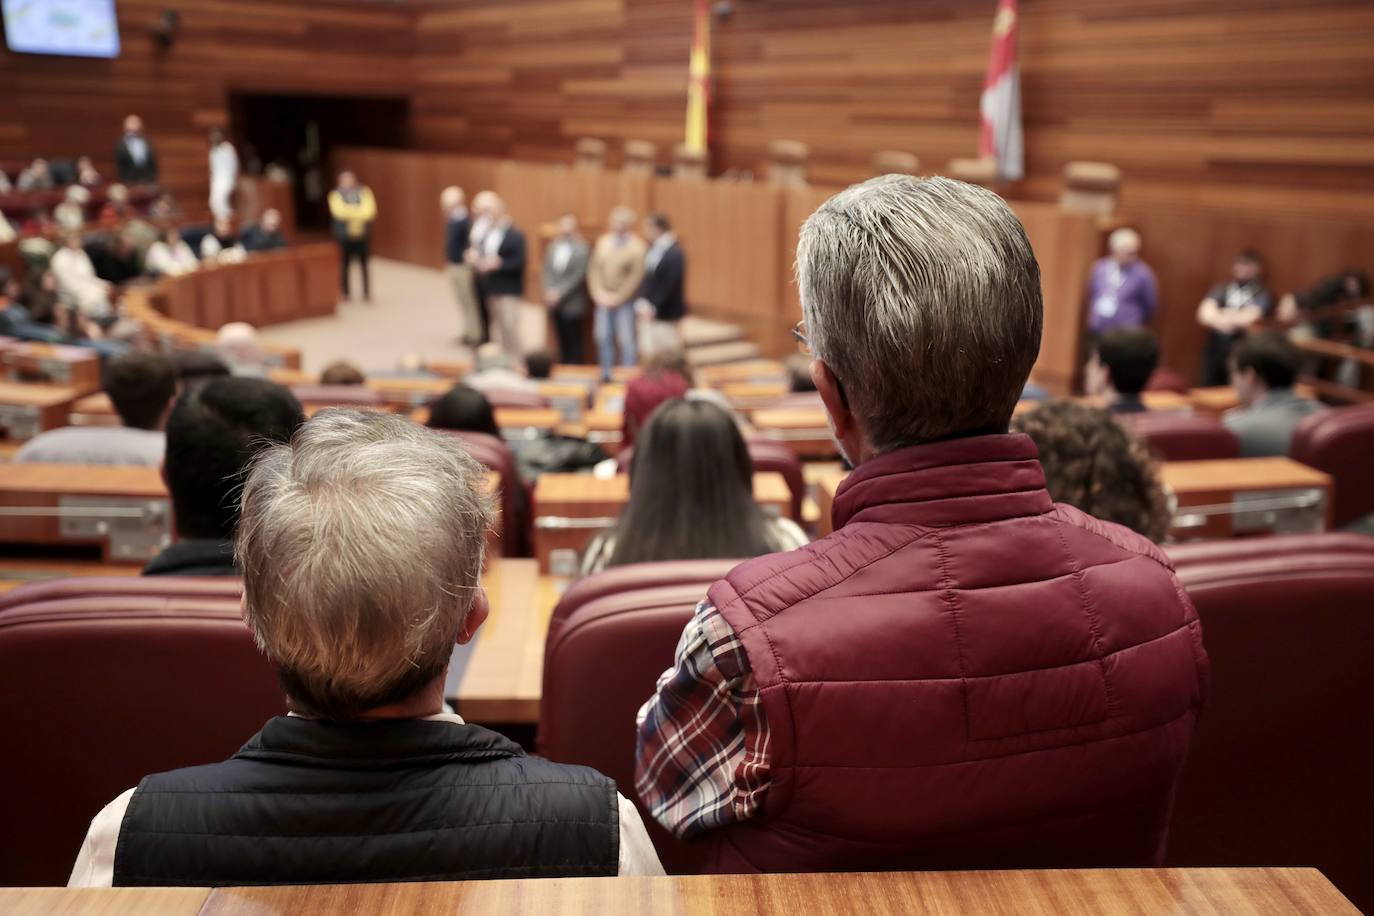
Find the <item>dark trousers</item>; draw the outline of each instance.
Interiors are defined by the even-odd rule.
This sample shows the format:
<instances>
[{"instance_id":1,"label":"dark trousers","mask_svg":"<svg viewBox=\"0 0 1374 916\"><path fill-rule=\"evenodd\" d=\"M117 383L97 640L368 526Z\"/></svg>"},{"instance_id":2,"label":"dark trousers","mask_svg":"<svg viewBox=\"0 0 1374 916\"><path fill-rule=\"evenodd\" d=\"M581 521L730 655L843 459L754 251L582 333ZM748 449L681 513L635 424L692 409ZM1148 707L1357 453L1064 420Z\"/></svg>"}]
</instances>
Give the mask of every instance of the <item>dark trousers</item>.
<instances>
[{"instance_id":1,"label":"dark trousers","mask_svg":"<svg viewBox=\"0 0 1374 916\"><path fill-rule=\"evenodd\" d=\"M489 308L490 294L485 274L477 273L475 277L479 315L481 323L480 338L479 343L485 343L491 340L491 318Z\"/></svg>"},{"instance_id":2,"label":"dark trousers","mask_svg":"<svg viewBox=\"0 0 1374 916\"><path fill-rule=\"evenodd\" d=\"M1207 387L1223 386L1230 383L1229 359L1237 338L1231 335L1220 334L1214 331L1209 331L1204 348L1202 364L1202 386Z\"/></svg>"},{"instance_id":3,"label":"dark trousers","mask_svg":"<svg viewBox=\"0 0 1374 916\"><path fill-rule=\"evenodd\" d=\"M565 364L581 364L585 361L583 326L583 315L571 316L555 311L554 321L559 344L559 361Z\"/></svg>"},{"instance_id":4,"label":"dark trousers","mask_svg":"<svg viewBox=\"0 0 1374 916\"><path fill-rule=\"evenodd\" d=\"M369 238L361 238L345 238L340 240L341 256L341 287L344 298L351 298L350 285L350 266L352 261L356 259L360 265L364 298L370 299L369 253Z\"/></svg>"}]
</instances>

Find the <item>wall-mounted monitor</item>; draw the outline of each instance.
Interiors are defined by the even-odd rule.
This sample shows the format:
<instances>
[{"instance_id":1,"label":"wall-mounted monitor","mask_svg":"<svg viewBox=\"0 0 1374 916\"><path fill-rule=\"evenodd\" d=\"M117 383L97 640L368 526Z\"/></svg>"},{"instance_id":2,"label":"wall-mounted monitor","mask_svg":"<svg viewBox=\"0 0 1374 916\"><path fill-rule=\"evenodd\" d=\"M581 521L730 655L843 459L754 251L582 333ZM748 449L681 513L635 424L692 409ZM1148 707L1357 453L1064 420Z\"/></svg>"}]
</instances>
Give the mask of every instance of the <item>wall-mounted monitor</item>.
<instances>
[{"instance_id":1,"label":"wall-mounted monitor","mask_svg":"<svg viewBox=\"0 0 1374 916\"><path fill-rule=\"evenodd\" d=\"M120 44L114 0L0 0L3 11L4 30L7 46L11 52L50 55L113 58L119 56Z\"/></svg>"}]
</instances>

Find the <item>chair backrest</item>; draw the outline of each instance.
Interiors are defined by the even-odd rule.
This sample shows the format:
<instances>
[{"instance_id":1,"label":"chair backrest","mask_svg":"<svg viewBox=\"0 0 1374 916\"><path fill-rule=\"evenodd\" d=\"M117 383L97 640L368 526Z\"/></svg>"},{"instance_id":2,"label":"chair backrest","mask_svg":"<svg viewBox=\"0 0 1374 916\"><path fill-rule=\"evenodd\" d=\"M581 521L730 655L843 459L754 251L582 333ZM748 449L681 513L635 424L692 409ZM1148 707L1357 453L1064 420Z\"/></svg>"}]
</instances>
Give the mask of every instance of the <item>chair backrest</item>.
<instances>
[{"instance_id":1,"label":"chair backrest","mask_svg":"<svg viewBox=\"0 0 1374 916\"><path fill-rule=\"evenodd\" d=\"M1166 367L1157 367L1150 376L1145 387L1144 391L1167 391L1187 396L1191 389L1182 375L1175 371Z\"/></svg>"},{"instance_id":2,"label":"chair backrest","mask_svg":"<svg viewBox=\"0 0 1374 916\"><path fill-rule=\"evenodd\" d=\"M1293 459L1330 474L1333 479L1333 525L1343 526L1374 511L1374 475L1371 471L1371 457L1374 453L1374 404L1364 404L1325 411L1308 416L1301 421L1294 432L1290 453Z\"/></svg>"},{"instance_id":3,"label":"chair backrest","mask_svg":"<svg viewBox=\"0 0 1374 916\"><path fill-rule=\"evenodd\" d=\"M0 885L64 884L91 820L101 807L151 773L227 759L271 717L286 710L273 668L254 646L236 600L107 596L17 604L0 611L0 694L8 699L0 710L0 729L9 736L3 793L5 855L0 858Z\"/></svg>"},{"instance_id":4,"label":"chair backrest","mask_svg":"<svg viewBox=\"0 0 1374 916\"><path fill-rule=\"evenodd\" d=\"M782 475L789 488L791 499L788 516L799 524L802 522L802 507L807 488L800 459L786 443L775 440L754 437L746 441L754 471L758 473L775 472ZM631 446L619 451L616 456L618 470L622 473L628 473L635 449Z\"/></svg>"},{"instance_id":5,"label":"chair backrest","mask_svg":"<svg viewBox=\"0 0 1374 916\"><path fill-rule=\"evenodd\" d=\"M514 453L505 441L485 433L467 431L435 430L460 439L473 459L500 475L501 485L500 500L501 518L501 553L506 556L528 556L532 540L529 496L519 473Z\"/></svg>"},{"instance_id":6,"label":"chair backrest","mask_svg":"<svg viewBox=\"0 0 1374 916\"><path fill-rule=\"evenodd\" d=\"M541 709L538 736L539 753L555 761L591 766L615 780L622 793L637 801L634 786L636 711L654 692L657 679L673 662L675 646L697 603L703 599L710 585L739 563L735 559L646 564L614 568L575 583L556 608L545 647ZM691 872L703 855L675 841L645 813L645 821L666 868L673 873Z\"/></svg>"},{"instance_id":7,"label":"chair backrest","mask_svg":"<svg viewBox=\"0 0 1374 916\"><path fill-rule=\"evenodd\" d=\"M386 404L385 393L359 385L334 385L312 384L292 386L291 391L304 407L328 407L337 406L360 407L380 407Z\"/></svg>"},{"instance_id":8,"label":"chair backrest","mask_svg":"<svg viewBox=\"0 0 1374 916\"><path fill-rule=\"evenodd\" d=\"M548 397L535 391L524 391L512 389L493 388L491 389L482 389L482 393L494 409L507 408L546 408L550 406Z\"/></svg>"},{"instance_id":9,"label":"chair backrest","mask_svg":"<svg viewBox=\"0 0 1374 916\"><path fill-rule=\"evenodd\" d=\"M1129 430L1136 435L1157 458L1164 461L1176 461L1230 459L1240 457L1238 438L1216 418L1197 415L1162 412L1117 415L1117 419Z\"/></svg>"},{"instance_id":10,"label":"chair backrest","mask_svg":"<svg viewBox=\"0 0 1374 916\"><path fill-rule=\"evenodd\" d=\"M151 576L93 576L89 577L71 577L31 582L0 595L0 611L16 606L70 599L108 598L168 598L238 602L242 595L242 579L235 577Z\"/></svg>"},{"instance_id":11,"label":"chair backrest","mask_svg":"<svg viewBox=\"0 0 1374 916\"><path fill-rule=\"evenodd\" d=\"M1359 908L1374 909L1374 870L1368 866L1374 843L1374 783L1368 775L1374 755L1374 575L1374 538L1326 533L1179 545L1168 549L1184 585L1197 608L1212 669L1212 687L1179 788L1167 864L1182 866L1222 865L1237 866L1300 862L1320 868Z\"/></svg>"}]
</instances>

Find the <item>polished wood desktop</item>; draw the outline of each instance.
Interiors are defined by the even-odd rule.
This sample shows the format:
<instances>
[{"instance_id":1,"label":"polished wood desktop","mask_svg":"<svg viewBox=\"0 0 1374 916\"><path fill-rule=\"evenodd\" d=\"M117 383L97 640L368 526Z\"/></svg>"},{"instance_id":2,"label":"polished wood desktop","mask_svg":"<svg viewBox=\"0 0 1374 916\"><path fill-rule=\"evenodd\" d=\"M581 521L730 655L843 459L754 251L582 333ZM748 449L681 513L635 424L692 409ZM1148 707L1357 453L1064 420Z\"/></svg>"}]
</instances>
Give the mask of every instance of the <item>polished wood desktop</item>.
<instances>
[{"instance_id":1,"label":"polished wood desktop","mask_svg":"<svg viewBox=\"0 0 1374 916\"><path fill-rule=\"evenodd\" d=\"M108 395L102 391L81 397L72 403L68 422L75 426L120 426L120 420Z\"/></svg>"},{"instance_id":2,"label":"polished wood desktop","mask_svg":"<svg viewBox=\"0 0 1374 916\"><path fill-rule=\"evenodd\" d=\"M579 556L596 534L615 521L629 496L629 479L627 475L601 478L588 474L542 474L536 484L534 494L535 553L541 572L548 572L558 563L554 563L554 551L569 551ZM759 504L774 514L786 515L790 507L791 493L781 475L773 472L754 473L754 497Z\"/></svg>"},{"instance_id":3,"label":"polished wood desktop","mask_svg":"<svg viewBox=\"0 0 1374 916\"><path fill-rule=\"evenodd\" d=\"M753 411L751 419L760 436L782 441L801 458L833 458L837 453L837 448L829 427L827 415L823 407L804 407L800 408L766 408Z\"/></svg>"},{"instance_id":4,"label":"polished wood desktop","mask_svg":"<svg viewBox=\"0 0 1374 916\"><path fill-rule=\"evenodd\" d=\"M91 544L100 546L107 562L145 563L171 536L170 501L158 467L37 464L9 464L0 476L0 543L31 544Z\"/></svg>"},{"instance_id":5,"label":"polished wood desktop","mask_svg":"<svg viewBox=\"0 0 1374 916\"><path fill-rule=\"evenodd\" d=\"M139 576L142 567L136 564L120 563L110 563L100 560L61 559L29 556L25 554L7 555L0 553L0 595L30 582L75 577Z\"/></svg>"},{"instance_id":6,"label":"polished wood desktop","mask_svg":"<svg viewBox=\"0 0 1374 916\"><path fill-rule=\"evenodd\" d=\"M446 378L414 377L369 377L365 383L368 388L382 393L389 403L417 407L429 404L433 400L445 394L454 387L456 381Z\"/></svg>"},{"instance_id":7,"label":"polished wood desktop","mask_svg":"<svg viewBox=\"0 0 1374 916\"><path fill-rule=\"evenodd\" d=\"M1237 916L1342 916L1359 912L1316 868L1256 868L1122 869L745 875L504 880L460 882L221 888L124 888L112 889L0 888L0 910L10 914L62 913L76 916L145 913L160 916L274 916L278 914L440 914L575 913L608 916L667 912L684 916L792 916L796 914L972 914L976 916L1069 916L1147 914L1233 914Z\"/></svg>"},{"instance_id":8,"label":"polished wood desktop","mask_svg":"<svg viewBox=\"0 0 1374 916\"><path fill-rule=\"evenodd\" d=\"M83 394L98 390L102 387L101 367L98 354L90 348L37 342L17 342L4 348L0 356L8 376L15 381L38 381L53 385L73 388Z\"/></svg>"},{"instance_id":9,"label":"polished wood desktop","mask_svg":"<svg viewBox=\"0 0 1374 916\"><path fill-rule=\"evenodd\" d=\"M697 384L707 387L722 388L729 384L752 383L780 383L786 380L786 370L782 363L772 359L756 359L705 367L695 371Z\"/></svg>"},{"instance_id":10,"label":"polished wood desktop","mask_svg":"<svg viewBox=\"0 0 1374 916\"><path fill-rule=\"evenodd\" d=\"M1233 385L1195 388L1189 392L1188 397L1195 412L1206 416L1219 417L1227 411L1240 406L1239 395ZM1316 392L1309 384L1299 384L1294 387L1295 393L1304 398L1316 398Z\"/></svg>"},{"instance_id":11,"label":"polished wood desktop","mask_svg":"<svg viewBox=\"0 0 1374 916\"><path fill-rule=\"evenodd\" d=\"M31 438L41 432L67 425L72 404L81 393L73 387L0 381L0 430L7 438L21 440Z\"/></svg>"}]
</instances>

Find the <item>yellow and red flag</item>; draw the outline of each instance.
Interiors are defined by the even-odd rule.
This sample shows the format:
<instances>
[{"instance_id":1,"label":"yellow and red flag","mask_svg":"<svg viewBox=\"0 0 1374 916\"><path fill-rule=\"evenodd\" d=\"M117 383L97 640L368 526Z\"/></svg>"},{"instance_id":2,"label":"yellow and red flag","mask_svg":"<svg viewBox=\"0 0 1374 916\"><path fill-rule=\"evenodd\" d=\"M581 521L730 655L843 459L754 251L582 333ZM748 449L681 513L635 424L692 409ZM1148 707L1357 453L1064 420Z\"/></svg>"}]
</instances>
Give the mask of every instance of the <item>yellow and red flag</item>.
<instances>
[{"instance_id":1,"label":"yellow and red flag","mask_svg":"<svg viewBox=\"0 0 1374 916\"><path fill-rule=\"evenodd\" d=\"M694 33L690 57L688 95L686 118L685 145L689 151L707 153L709 143L710 85L711 53L711 13L709 0L695 0Z\"/></svg>"},{"instance_id":2,"label":"yellow and red flag","mask_svg":"<svg viewBox=\"0 0 1374 916\"><path fill-rule=\"evenodd\" d=\"M1016 0L1000 0L995 20L987 75L980 103L982 126L979 148L979 156L996 158L999 177L1005 180L1018 180L1024 175L1024 153L1019 74L1017 59L1017 39L1019 19Z\"/></svg>"}]
</instances>

